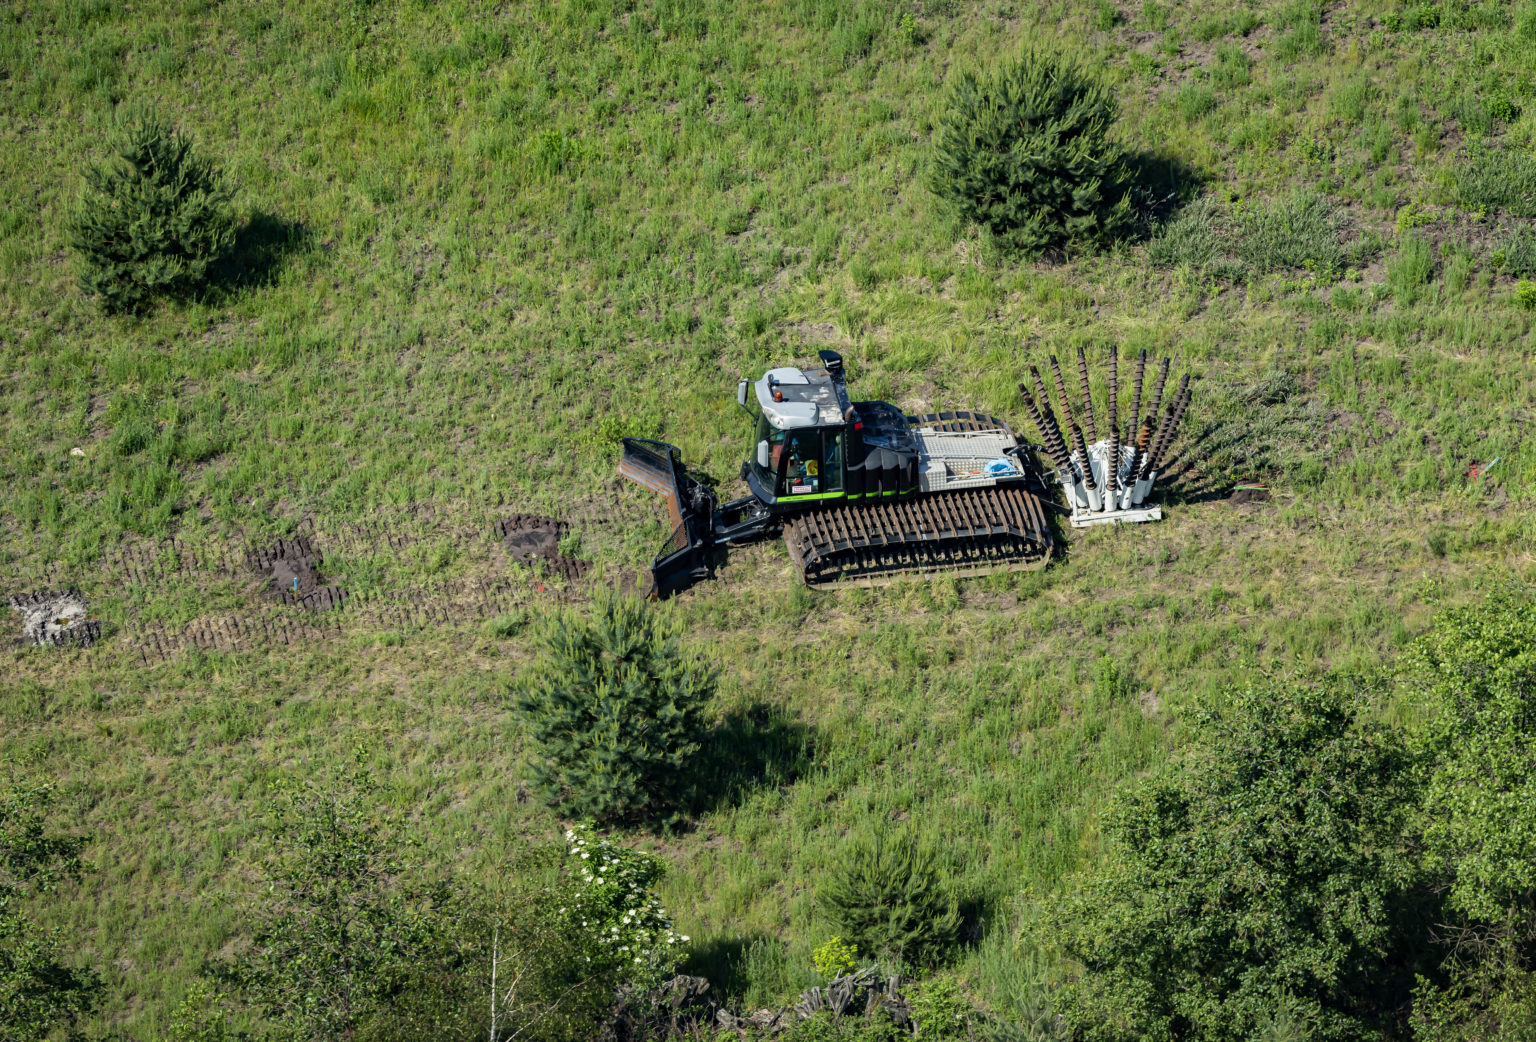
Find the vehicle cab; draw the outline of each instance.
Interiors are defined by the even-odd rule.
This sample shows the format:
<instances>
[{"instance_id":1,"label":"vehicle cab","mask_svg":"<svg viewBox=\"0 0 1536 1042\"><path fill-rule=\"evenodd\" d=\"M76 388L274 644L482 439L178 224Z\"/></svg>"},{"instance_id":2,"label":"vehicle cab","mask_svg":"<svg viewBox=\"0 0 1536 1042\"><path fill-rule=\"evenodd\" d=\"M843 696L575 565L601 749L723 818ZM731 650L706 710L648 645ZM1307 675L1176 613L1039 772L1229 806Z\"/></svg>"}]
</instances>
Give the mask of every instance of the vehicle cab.
<instances>
[{"instance_id":1,"label":"vehicle cab","mask_svg":"<svg viewBox=\"0 0 1536 1042\"><path fill-rule=\"evenodd\" d=\"M822 351L823 369L807 370L791 367L771 369L755 382L741 381L737 399L755 418L752 456L743 469L754 496L765 504L792 509L795 503L833 499L844 497L848 429L854 413L841 379L842 362L835 352Z\"/></svg>"}]
</instances>

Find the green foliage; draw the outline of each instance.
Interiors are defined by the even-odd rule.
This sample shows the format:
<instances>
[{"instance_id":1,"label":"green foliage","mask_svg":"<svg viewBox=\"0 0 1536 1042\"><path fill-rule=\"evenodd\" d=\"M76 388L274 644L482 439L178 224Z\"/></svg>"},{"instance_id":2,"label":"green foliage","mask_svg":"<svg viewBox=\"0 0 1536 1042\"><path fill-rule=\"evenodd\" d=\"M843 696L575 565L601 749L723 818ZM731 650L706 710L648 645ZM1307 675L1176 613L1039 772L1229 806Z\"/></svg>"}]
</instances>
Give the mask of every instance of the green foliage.
<instances>
[{"instance_id":1,"label":"green foliage","mask_svg":"<svg viewBox=\"0 0 1536 1042\"><path fill-rule=\"evenodd\" d=\"M69 224L70 245L82 259L81 288L110 312L143 311L158 297L191 295L207 284L214 268L234 246L236 226L227 185L213 161L198 152L189 137L151 113L132 114L117 131L108 161L92 166L86 174L87 189Z\"/></svg>"},{"instance_id":2,"label":"green foliage","mask_svg":"<svg viewBox=\"0 0 1536 1042\"><path fill-rule=\"evenodd\" d=\"M960 922L956 898L943 889L935 865L937 854L909 831L893 834L882 828L853 839L831 871L819 898L823 910L863 952L913 965L933 965L955 943Z\"/></svg>"},{"instance_id":3,"label":"green foliage","mask_svg":"<svg viewBox=\"0 0 1536 1042\"><path fill-rule=\"evenodd\" d=\"M879 1011L870 1016L849 1016L835 1017L825 1011L804 1020L792 1019L786 1029L772 1036L775 1042L906 1042L912 1037L910 1031L898 1024L887 1014Z\"/></svg>"},{"instance_id":4,"label":"green foliage","mask_svg":"<svg viewBox=\"0 0 1536 1042\"><path fill-rule=\"evenodd\" d=\"M1041 50L1033 50L990 77L962 74L951 92L939 130L930 182L933 191L951 203L961 218L985 226L1005 249L1029 256L1078 244L1103 241L1121 230L1129 216L1129 201L1123 185L1126 170L1120 149L1108 138L1118 112L1112 95L1073 59Z\"/></svg>"},{"instance_id":5,"label":"green foliage","mask_svg":"<svg viewBox=\"0 0 1536 1042\"><path fill-rule=\"evenodd\" d=\"M1498 266L1503 272L1516 277L1536 278L1536 228L1520 227L1514 232L1498 252Z\"/></svg>"},{"instance_id":6,"label":"green foliage","mask_svg":"<svg viewBox=\"0 0 1536 1042\"><path fill-rule=\"evenodd\" d=\"M1406 235L1401 238L1397 256L1388 264L1387 279L1400 306L1410 306L1417 302L1435 272L1432 248L1428 240L1418 235Z\"/></svg>"},{"instance_id":7,"label":"green foliage","mask_svg":"<svg viewBox=\"0 0 1536 1042\"><path fill-rule=\"evenodd\" d=\"M1415 1035L1422 1040L1528 1040L1536 1036L1536 985L1529 954L1536 931L1536 675L1536 601L1527 589L1511 586L1496 589L1483 603L1447 610L1405 656L1402 675L1424 720L1421 736L1427 772L1422 821L1426 865L1446 882L1453 935L1461 939L1449 949L1444 983L1423 982L1415 1009Z\"/></svg>"},{"instance_id":8,"label":"green foliage","mask_svg":"<svg viewBox=\"0 0 1536 1042\"><path fill-rule=\"evenodd\" d=\"M349 785L328 787L282 784L269 810L278 851L265 870L268 896L249 907L250 948L211 965L210 970L269 1025L273 1037L298 1040L349 1040L369 1024L402 1016L412 984L436 955L444 894L416 886L409 879L410 866L399 857L397 825L374 806L372 781L360 773Z\"/></svg>"},{"instance_id":9,"label":"green foliage","mask_svg":"<svg viewBox=\"0 0 1536 1042\"><path fill-rule=\"evenodd\" d=\"M1526 310L1536 310L1536 281L1522 279L1516 284L1513 295L1513 299L1518 306Z\"/></svg>"},{"instance_id":10,"label":"green foliage","mask_svg":"<svg viewBox=\"0 0 1536 1042\"><path fill-rule=\"evenodd\" d=\"M917 1028L919 1037L926 1039L951 1039L968 1037L974 1009L952 978L947 976L935 976L910 988L907 995L913 1021Z\"/></svg>"},{"instance_id":11,"label":"green foliage","mask_svg":"<svg viewBox=\"0 0 1536 1042\"><path fill-rule=\"evenodd\" d=\"M1111 854L1074 901L1050 913L1043 936L1059 943L1082 970L1060 995L1062 1014L1085 1039L1257 1037L1277 1019L1308 1022L1318 1039L1364 1038L1386 1025L1405 1002L1413 981L1403 970L1410 954L1398 917L1415 879L1402 832L1413 797L1409 755L1398 737L1369 721L1361 696L1338 682L1317 687L1267 681L1201 707L1194 748L1182 760L1122 800L1108 824Z\"/></svg>"},{"instance_id":12,"label":"green foliage","mask_svg":"<svg viewBox=\"0 0 1536 1042\"><path fill-rule=\"evenodd\" d=\"M657 983L672 973L684 952L690 937L677 933L653 889L666 872L663 861L647 853L618 846L609 840L598 838L590 826L580 824L566 832L568 868L575 886L568 905L562 909L570 929L590 934L598 948L618 966L625 979Z\"/></svg>"},{"instance_id":13,"label":"green foliage","mask_svg":"<svg viewBox=\"0 0 1536 1042\"><path fill-rule=\"evenodd\" d=\"M95 971L70 966L62 948L60 933L40 927L29 917L26 904L54 893L62 882L79 878L85 865L81 859L82 838L60 835L49 828L46 813L53 797L48 786L15 786L0 801L0 1039L4 1042L43 1042L62 1033L74 1038L77 1022L93 1010L103 985Z\"/></svg>"},{"instance_id":14,"label":"green foliage","mask_svg":"<svg viewBox=\"0 0 1536 1042\"><path fill-rule=\"evenodd\" d=\"M1474 921L1536 929L1536 729L1536 623L1530 597L1502 589L1481 604L1447 611L1410 651L1406 663L1408 680L1425 701L1427 751L1433 763L1425 798L1425 836L1430 863L1453 880L1449 892L1452 906Z\"/></svg>"},{"instance_id":15,"label":"green foliage","mask_svg":"<svg viewBox=\"0 0 1536 1042\"><path fill-rule=\"evenodd\" d=\"M713 695L716 675L705 663L681 650L679 631L640 601L609 596L599 602L590 618L567 612L553 616L537 635L538 658L516 688L516 705L539 752L533 778L549 801L571 815L606 823L645 820L673 821L695 797L696 758L704 732L700 711Z\"/></svg>"},{"instance_id":16,"label":"green foliage","mask_svg":"<svg viewBox=\"0 0 1536 1042\"><path fill-rule=\"evenodd\" d=\"M857 946L846 942L839 936L835 936L812 950L813 964L817 973L823 977L830 979L844 973L850 972L855 966L858 953Z\"/></svg>"}]
</instances>

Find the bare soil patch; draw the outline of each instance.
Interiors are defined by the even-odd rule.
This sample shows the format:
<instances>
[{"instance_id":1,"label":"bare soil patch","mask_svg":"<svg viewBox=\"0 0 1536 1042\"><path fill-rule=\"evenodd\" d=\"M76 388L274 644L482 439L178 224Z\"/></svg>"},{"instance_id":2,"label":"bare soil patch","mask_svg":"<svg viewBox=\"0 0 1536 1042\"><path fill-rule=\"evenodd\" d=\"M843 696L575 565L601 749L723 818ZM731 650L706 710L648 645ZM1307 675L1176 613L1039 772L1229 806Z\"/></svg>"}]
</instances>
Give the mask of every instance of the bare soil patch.
<instances>
[{"instance_id":1,"label":"bare soil patch","mask_svg":"<svg viewBox=\"0 0 1536 1042\"><path fill-rule=\"evenodd\" d=\"M87 647L97 642L102 635L101 622L89 618L89 603L77 590L13 595L7 599L10 607L22 615L21 639L26 645L59 647L69 645Z\"/></svg>"},{"instance_id":2,"label":"bare soil patch","mask_svg":"<svg viewBox=\"0 0 1536 1042\"><path fill-rule=\"evenodd\" d=\"M559 543L569 529L565 522L528 514L515 514L493 523L493 531L515 563L532 566L539 562L548 570L568 580L575 581L584 576L591 566L589 561L560 554Z\"/></svg>"},{"instance_id":3,"label":"bare soil patch","mask_svg":"<svg viewBox=\"0 0 1536 1042\"><path fill-rule=\"evenodd\" d=\"M323 611L341 607L346 600L346 592L337 586L324 584L320 572L323 557L306 536L291 539L279 539L267 546L255 549L248 556L247 563L271 595L281 603L296 606L313 611Z\"/></svg>"}]
</instances>

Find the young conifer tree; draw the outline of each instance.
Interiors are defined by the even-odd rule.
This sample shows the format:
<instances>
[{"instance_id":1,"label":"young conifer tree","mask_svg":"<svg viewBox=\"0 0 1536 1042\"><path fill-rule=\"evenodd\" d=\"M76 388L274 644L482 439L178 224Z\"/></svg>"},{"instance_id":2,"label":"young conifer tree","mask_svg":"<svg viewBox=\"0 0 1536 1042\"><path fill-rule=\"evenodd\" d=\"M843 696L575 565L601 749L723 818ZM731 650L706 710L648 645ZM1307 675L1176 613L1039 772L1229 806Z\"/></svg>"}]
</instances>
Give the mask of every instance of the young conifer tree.
<instances>
[{"instance_id":1,"label":"young conifer tree","mask_svg":"<svg viewBox=\"0 0 1536 1042\"><path fill-rule=\"evenodd\" d=\"M237 231L228 187L213 161L197 151L191 139L152 113L135 113L120 125L107 160L87 170L86 191L69 225L69 243L82 259L81 288L110 312L143 311L159 296L187 296L206 284L214 268L232 249Z\"/></svg>"},{"instance_id":2,"label":"young conifer tree","mask_svg":"<svg viewBox=\"0 0 1536 1042\"><path fill-rule=\"evenodd\" d=\"M1045 51L1033 50L989 78L966 72L954 86L940 127L930 181L933 191L953 205L961 219L985 226L1006 250L1029 255L1108 238L1122 228L1130 213L1123 153L1108 137L1118 113L1114 98L1074 60Z\"/></svg>"},{"instance_id":3,"label":"young conifer tree","mask_svg":"<svg viewBox=\"0 0 1536 1042\"><path fill-rule=\"evenodd\" d=\"M538 636L538 659L518 686L516 704L538 751L533 778L548 800L568 815L600 822L668 822L688 807L694 797L697 757L704 731L701 710L714 694L715 672L681 647L677 628L641 602L615 597L600 601L590 618L567 612L551 618Z\"/></svg>"}]
</instances>

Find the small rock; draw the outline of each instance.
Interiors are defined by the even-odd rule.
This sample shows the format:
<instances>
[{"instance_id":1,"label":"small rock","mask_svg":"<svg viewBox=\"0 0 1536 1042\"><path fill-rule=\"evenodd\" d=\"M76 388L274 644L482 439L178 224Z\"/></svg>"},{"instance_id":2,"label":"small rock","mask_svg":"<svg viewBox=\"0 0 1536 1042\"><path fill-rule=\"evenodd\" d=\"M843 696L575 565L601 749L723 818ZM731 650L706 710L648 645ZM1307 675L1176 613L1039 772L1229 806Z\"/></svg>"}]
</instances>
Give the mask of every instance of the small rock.
<instances>
[{"instance_id":1,"label":"small rock","mask_svg":"<svg viewBox=\"0 0 1536 1042\"><path fill-rule=\"evenodd\" d=\"M70 455L77 457L85 457L85 452L81 447L76 446L70 450Z\"/></svg>"}]
</instances>

